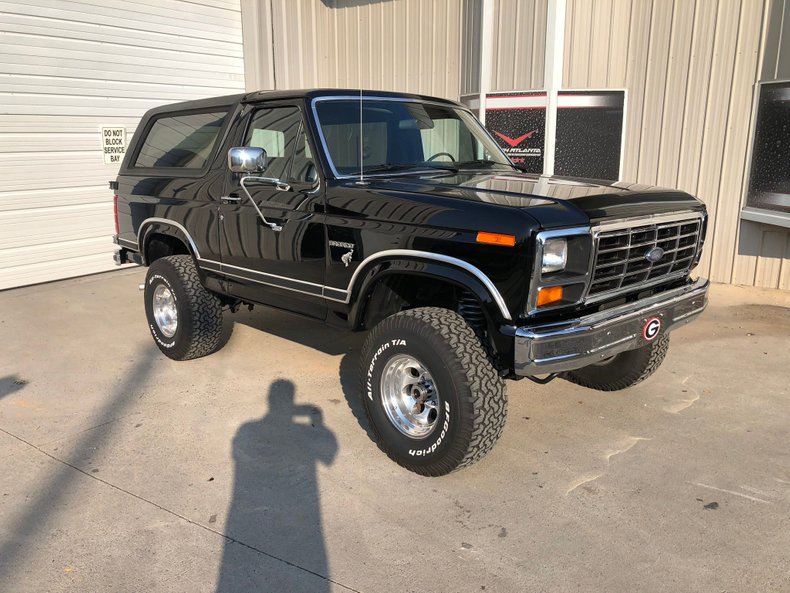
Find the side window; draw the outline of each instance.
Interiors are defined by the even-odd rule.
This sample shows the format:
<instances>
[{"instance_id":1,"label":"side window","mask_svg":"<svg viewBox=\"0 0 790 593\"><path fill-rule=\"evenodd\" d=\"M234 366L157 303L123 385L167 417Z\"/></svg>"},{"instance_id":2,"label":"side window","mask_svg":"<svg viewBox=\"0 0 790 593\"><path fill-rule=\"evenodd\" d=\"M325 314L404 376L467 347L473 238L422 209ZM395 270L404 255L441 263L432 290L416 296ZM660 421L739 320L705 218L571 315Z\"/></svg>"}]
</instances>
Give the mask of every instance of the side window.
<instances>
[{"instance_id":1,"label":"side window","mask_svg":"<svg viewBox=\"0 0 790 593\"><path fill-rule=\"evenodd\" d=\"M268 166L264 174L268 177L279 179L285 179L288 175L288 164L293 153L301 123L301 115L297 107L275 107L259 109L254 114L245 141L245 145L264 149L267 154Z\"/></svg>"},{"instance_id":2,"label":"side window","mask_svg":"<svg viewBox=\"0 0 790 593\"><path fill-rule=\"evenodd\" d=\"M210 111L184 115L162 116L155 120L136 157L134 167L147 168L173 168L200 169L204 167L211 153L221 128L227 115L227 111Z\"/></svg>"},{"instance_id":3,"label":"side window","mask_svg":"<svg viewBox=\"0 0 790 593\"><path fill-rule=\"evenodd\" d=\"M297 137L294 155L290 173L290 180L294 182L307 183L314 184L318 179L317 172L312 153L305 133L304 126L302 126Z\"/></svg>"}]
</instances>

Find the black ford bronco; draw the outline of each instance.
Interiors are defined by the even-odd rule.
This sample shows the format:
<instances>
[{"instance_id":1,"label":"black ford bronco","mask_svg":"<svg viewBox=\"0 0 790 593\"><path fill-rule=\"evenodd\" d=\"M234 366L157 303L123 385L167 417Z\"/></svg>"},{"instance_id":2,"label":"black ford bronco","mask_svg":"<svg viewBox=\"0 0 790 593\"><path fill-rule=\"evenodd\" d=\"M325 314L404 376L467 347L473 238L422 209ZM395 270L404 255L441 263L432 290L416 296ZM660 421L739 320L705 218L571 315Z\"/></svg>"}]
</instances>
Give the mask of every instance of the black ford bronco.
<instances>
[{"instance_id":1,"label":"black ford bronco","mask_svg":"<svg viewBox=\"0 0 790 593\"><path fill-rule=\"evenodd\" d=\"M452 101L422 96L369 91L315 90L253 93L175 104L153 109L143 117L115 182L117 264L133 262L148 266L143 296L149 327L157 346L171 359L184 360L209 355L223 346L223 319L241 305L266 304L368 334L361 354L360 395L380 448L401 465L420 474L439 476L473 463L488 452L500 436L506 419L506 380L527 377L543 383L557 376L596 390L619 390L640 382L656 370L666 356L670 330L695 318L706 306L708 281L688 277L699 260L706 229L706 210L698 200L683 192L639 185L528 175L514 166L468 109Z\"/></svg>"}]
</instances>

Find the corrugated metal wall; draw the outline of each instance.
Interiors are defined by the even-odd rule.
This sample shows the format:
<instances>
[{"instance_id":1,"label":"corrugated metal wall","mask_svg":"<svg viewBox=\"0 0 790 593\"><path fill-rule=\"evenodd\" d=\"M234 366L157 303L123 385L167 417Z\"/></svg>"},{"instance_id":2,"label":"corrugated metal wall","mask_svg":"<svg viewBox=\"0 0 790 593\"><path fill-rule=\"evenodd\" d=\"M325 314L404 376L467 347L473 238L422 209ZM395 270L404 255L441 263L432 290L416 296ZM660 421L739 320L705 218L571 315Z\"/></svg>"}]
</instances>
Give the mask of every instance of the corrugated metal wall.
<instances>
[{"instance_id":1,"label":"corrugated metal wall","mask_svg":"<svg viewBox=\"0 0 790 593\"><path fill-rule=\"evenodd\" d=\"M709 238L700 271L715 281L787 288L790 281L790 262L787 258L788 234L782 229L749 222L745 233L738 217L743 200L751 126L753 89L760 65L761 47L767 35L765 26L781 0L700 0L567 0L564 82L565 88L627 88L627 107L623 178L643 183L677 187L704 199L710 213ZM776 48L774 61L787 54Z\"/></svg>"},{"instance_id":2,"label":"corrugated metal wall","mask_svg":"<svg viewBox=\"0 0 790 593\"><path fill-rule=\"evenodd\" d=\"M481 43L482 17L483 0L462 0L462 10L461 53L462 51L460 89L459 93L461 96L480 93Z\"/></svg>"},{"instance_id":3,"label":"corrugated metal wall","mask_svg":"<svg viewBox=\"0 0 790 593\"><path fill-rule=\"evenodd\" d=\"M491 80L491 88L500 91L542 89L544 84L544 67L546 36L546 25L548 0L493 0L493 37Z\"/></svg>"},{"instance_id":4,"label":"corrugated metal wall","mask_svg":"<svg viewBox=\"0 0 790 593\"><path fill-rule=\"evenodd\" d=\"M127 127L127 142L145 109L170 102L231 93L244 89L243 54L239 0L51 0L46 3L24 0L13 0L0 3L0 180L0 289L112 269L113 235L112 195L106 183L117 174L117 166L103 164L100 136L100 126Z\"/></svg>"},{"instance_id":5,"label":"corrugated metal wall","mask_svg":"<svg viewBox=\"0 0 790 593\"><path fill-rule=\"evenodd\" d=\"M492 58L490 88L497 91L518 91L544 88L544 69L548 0L491 0L492 18ZM460 95L469 95L480 92L480 62L481 32L483 4L482 0L462 0L462 63Z\"/></svg>"},{"instance_id":6,"label":"corrugated metal wall","mask_svg":"<svg viewBox=\"0 0 790 593\"><path fill-rule=\"evenodd\" d=\"M397 0L361 2L357 0L243 0L248 89L286 89L319 87L362 88L421 93L455 99L459 97L461 49L461 0Z\"/></svg>"}]
</instances>

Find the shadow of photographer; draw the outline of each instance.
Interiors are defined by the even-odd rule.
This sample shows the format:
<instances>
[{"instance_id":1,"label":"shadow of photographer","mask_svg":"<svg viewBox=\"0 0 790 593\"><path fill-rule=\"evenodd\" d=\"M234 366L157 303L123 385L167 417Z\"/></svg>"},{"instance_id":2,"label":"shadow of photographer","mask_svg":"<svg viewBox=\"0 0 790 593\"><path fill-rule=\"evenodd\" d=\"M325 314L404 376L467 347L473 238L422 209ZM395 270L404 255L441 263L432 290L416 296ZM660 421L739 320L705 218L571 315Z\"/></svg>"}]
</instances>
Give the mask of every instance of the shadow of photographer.
<instances>
[{"instance_id":1,"label":"shadow of photographer","mask_svg":"<svg viewBox=\"0 0 790 593\"><path fill-rule=\"evenodd\" d=\"M268 411L266 415L241 426L233 439L234 487L225 532L228 538L225 545L216 589L217 593L245 593L250 591L307 590L317 593L330 590L329 570L322 527L317 469L319 463L331 466L338 450L334 434L324 426L321 410L313 405L295 405L295 385L288 380L277 380L270 386Z\"/></svg>"}]
</instances>

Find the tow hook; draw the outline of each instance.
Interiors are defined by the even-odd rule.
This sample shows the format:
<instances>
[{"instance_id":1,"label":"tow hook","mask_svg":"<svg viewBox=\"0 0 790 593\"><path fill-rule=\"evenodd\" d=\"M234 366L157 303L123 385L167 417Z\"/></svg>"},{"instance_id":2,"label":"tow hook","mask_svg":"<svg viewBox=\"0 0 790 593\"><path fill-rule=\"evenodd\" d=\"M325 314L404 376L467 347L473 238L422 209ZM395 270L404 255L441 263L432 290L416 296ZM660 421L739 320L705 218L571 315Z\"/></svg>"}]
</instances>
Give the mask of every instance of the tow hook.
<instances>
[{"instance_id":1,"label":"tow hook","mask_svg":"<svg viewBox=\"0 0 790 593\"><path fill-rule=\"evenodd\" d=\"M546 376L541 378L534 376L527 376L528 379L538 384L544 385L548 383L557 377L560 373L551 373Z\"/></svg>"}]
</instances>

